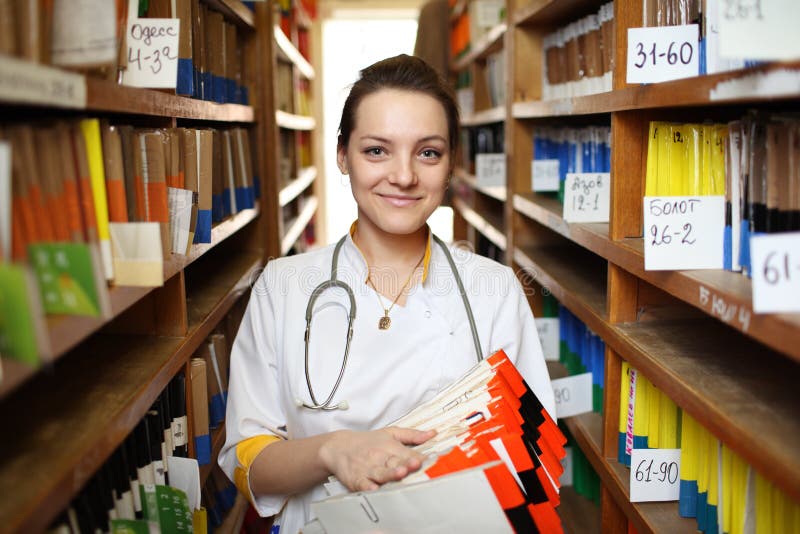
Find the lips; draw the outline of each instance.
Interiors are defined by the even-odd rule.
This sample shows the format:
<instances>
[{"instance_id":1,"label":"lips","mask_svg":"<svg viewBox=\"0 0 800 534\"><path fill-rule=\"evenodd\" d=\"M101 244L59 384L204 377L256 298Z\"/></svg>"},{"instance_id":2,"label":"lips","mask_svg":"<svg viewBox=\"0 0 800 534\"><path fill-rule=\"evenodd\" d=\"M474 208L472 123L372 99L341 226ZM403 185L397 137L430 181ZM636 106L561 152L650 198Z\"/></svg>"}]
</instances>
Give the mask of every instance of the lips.
<instances>
[{"instance_id":1,"label":"lips","mask_svg":"<svg viewBox=\"0 0 800 534\"><path fill-rule=\"evenodd\" d=\"M390 194L378 194L378 196L391 205L397 207L407 207L412 205L421 199L421 197L415 196L404 195Z\"/></svg>"}]
</instances>

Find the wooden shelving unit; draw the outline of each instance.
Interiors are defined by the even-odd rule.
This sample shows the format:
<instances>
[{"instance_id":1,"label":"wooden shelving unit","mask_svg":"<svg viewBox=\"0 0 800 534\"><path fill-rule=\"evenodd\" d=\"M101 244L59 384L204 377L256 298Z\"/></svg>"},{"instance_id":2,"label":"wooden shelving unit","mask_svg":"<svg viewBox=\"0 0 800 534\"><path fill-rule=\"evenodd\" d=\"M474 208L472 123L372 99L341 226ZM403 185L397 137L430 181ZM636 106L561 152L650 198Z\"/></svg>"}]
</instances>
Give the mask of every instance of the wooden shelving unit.
<instances>
[{"instance_id":1,"label":"wooden shelving unit","mask_svg":"<svg viewBox=\"0 0 800 534\"><path fill-rule=\"evenodd\" d=\"M696 521L679 517L677 503L629 503L629 469L616 462L621 362L626 361L791 499L800 502L800 458L785 444L800 441L800 402L795 391L800 371L800 313L757 314L752 310L752 282L738 273L710 270L680 271L645 271L641 226L647 129L650 120L695 120L736 117L744 109L757 106L777 111L783 104L796 109L800 96L796 90L745 93L736 97L717 97L717 88L731 81L744 85L755 76L782 70L800 71L799 61L772 63L746 69L657 84L625 85L627 28L641 26L642 0L617 0L614 6L615 36L613 89L604 93L542 101L542 39L547 34L599 9L603 0L526 0L506 3L507 26L500 32L471 44L470 53L452 64L453 72L483 73L485 56L503 49L507 64L506 103L499 108L488 106L484 87L474 87L475 112L463 118L461 126L469 128L502 122L508 166L505 187L481 188L466 169L455 170L455 234L459 240L479 232L498 244L490 235L504 234L505 262L514 267L530 290L549 292L606 342L604 415L585 414L564 421L602 481L602 499L596 531L625 533L628 522L639 532L695 532ZM574 224L563 221L561 203L553 196L530 191L534 133L540 125L612 124L611 222ZM566 516L587 515L571 497L561 500L565 529L575 529ZM531 298L535 313L541 299Z\"/></svg>"},{"instance_id":2,"label":"wooden shelving unit","mask_svg":"<svg viewBox=\"0 0 800 534\"><path fill-rule=\"evenodd\" d=\"M0 523L10 532L37 532L46 530L135 427L175 374L188 369L189 360L221 323L232 308L239 308L268 257L278 257L285 237L281 223L281 208L304 196L307 207L318 203L311 190L316 182L316 167L303 168L292 183L282 188L278 182L278 119L285 119L284 128L315 128L314 117L276 114L274 71L280 53L276 41L273 3L255 3L251 9L239 0L202 0L236 26L243 43L242 54L251 76L250 106L215 103L178 96L164 91L125 87L103 80L25 63L21 68L69 80L83 97L80 107L56 98L33 100L0 94L0 110L14 120L39 120L44 116L69 117L72 110L142 127L208 126L242 126L250 130L255 173L261 180L261 196L254 208L244 210L212 227L212 243L193 246L187 255L170 255L164 262L164 286L155 288L109 287L111 311L106 317L48 316L45 323L53 361L38 370L4 359L0 395L0 413L5 419L9 438L0 442L0 491L5 497L0 505ZM229 516L231 532L237 531L248 505L242 498ZM211 433L215 458L225 440L224 425ZM298 68L313 76L294 49ZM201 470L203 481L209 476L212 463ZM11 64L0 58L0 69Z\"/></svg>"}]
</instances>

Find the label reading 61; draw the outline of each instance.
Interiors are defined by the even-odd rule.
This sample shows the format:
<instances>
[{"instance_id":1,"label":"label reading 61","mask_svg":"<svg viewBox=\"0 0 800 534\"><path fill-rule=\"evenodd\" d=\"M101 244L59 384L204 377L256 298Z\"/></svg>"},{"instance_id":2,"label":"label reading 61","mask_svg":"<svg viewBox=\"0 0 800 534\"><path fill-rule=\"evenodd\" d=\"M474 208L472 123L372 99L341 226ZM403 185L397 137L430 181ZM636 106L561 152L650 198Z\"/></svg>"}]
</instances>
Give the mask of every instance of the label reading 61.
<instances>
[{"instance_id":1,"label":"label reading 61","mask_svg":"<svg viewBox=\"0 0 800 534\"><path fill-rule=\"evenodd\" d=\"M753 236L750 241L752 265L753 297L753 308L757 313L774 312L793 312L800 311L800 232Z\"/></svg>"}]
</instances>

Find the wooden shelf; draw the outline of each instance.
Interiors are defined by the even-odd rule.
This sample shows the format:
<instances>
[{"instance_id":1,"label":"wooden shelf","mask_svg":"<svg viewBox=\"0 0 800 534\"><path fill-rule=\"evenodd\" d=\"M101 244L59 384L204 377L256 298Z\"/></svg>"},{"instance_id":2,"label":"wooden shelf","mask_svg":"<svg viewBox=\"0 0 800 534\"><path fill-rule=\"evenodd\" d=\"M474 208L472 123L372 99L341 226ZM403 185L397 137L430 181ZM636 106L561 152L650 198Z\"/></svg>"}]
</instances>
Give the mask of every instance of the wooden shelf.
<instances>
[{"instance_id":1,"label":"wooden shelf","mask_svg":"<svg viewBox=\"0 0 800 534\"><path fill-rule=\"evenodd\" d=\"M287 229L281 241L281 249L282 255L286 255L301 235L316 212L318 205L318 199L315 197L310 197L306 202L299 215L293 220L286 225Z\"/></svg>"},{"instance_id":2,"label":"wooden shelf","mask_svg":"<svg viewBox=\"0 0 800 534\"><path fill-rule=\"evenodd\" d=\"M255 29L254 16L253 11L246 6L239 0L204 0L204 3L214 8L218 11L226 15L227 19L241 27L244 27L253 30Z\"/></svg>"},{"instance_id":3,"label":"wooden shelf","mask_svg":"<svg viewBox=\"0 0 800 534\"><path fill-rule=\"evenodd\" d=\"M0 453L5 460L0 466L0 494L5 495L0 505L0 521L9 531L34 532L43 531L132 430L174 375L179 371L234 303L248 288L252 278L262 266L261 253L244 253L227 261L225 269L220 269L192 292L195 311L189 314L189 331L185 337L124 336L95 336L87 342L85 349L58 363L52 372L41 374L0 405L0 415L16 438L0 441Z\"/></svg>"},{"instance_id":4,"label":"wooden shelf","mask_svg":"<svg viewBox=\"0 0 800 534\"><path fill-rule=\"evenodd\" d=\"M795 448L786 444L800 442L800 398L797 394L798 368L796 363L766 350L756 343L731 333L726 327L713 320L685 320L631 323L612 326L606 343L693 417L763 475L774 483L795 500L800 500L800 465Z\"/></svg>"},{"instance_id":5,"label":"wooden shelf","mask_svg":"<svg viewBox=\"0 0 800 534\"><path fill-rule=\"evenodd\" d=\"M545 288L561 303L565 306L592 330L599 334L607 329L606 298L606 269L601 258L589 258L587 253L577 254L573 247L533 247L525 248L517 247L514 251L514 261L532 275L538 284Z\"/></svg>"},{"instance_id":6,"label":"wooden shelf","mask_svg":"<svg viewBox=\"0 0 800 534\"><path fill-rule=\"evenodd\" d=\"M601 534L600 515L600 508L595 503L583 496L578 494L573 487L561 487L559 495L561 500L557 510L562 520L562 524L565 534Z\"/></svg>"},{"instance_id":7,"label":"wooden shelf","mask_svg":"<svg viewBox=\"0 0 800 534\"><path fill-rule=\"evenodd\" d=\"M312 166L304 168L300 171L298 177L293 180L280 191L279 196L279 206L283 207L290 203L313 183L317 176L317 168Z\"/></svg>"},{"instance_id":8,"label":"wooden shelf","mask_svg":"<svg viewBox=\"0 0 800 534\"><path fill-rule=\"evenodd\" d=\"M601 0L531 0L522 7L515 11L513 21L514 25L536 25L548 27L556 27L565 25L579 19L584 15L596 12L605 2Z\"/></svg>"},{"instance_id":9,"label":"wooden shelf","mask_svg":"<svg viewBox=\"0 0 800 534\"><path fill-rule=\"evenodd\" d=\"M303 131L308 131L313 130L316 126L316 122L314 118L310 116L298 115L293 114L280 110L276 110L275 114L277 123L280 128Z\"/></svg>"},{"instance_id":10,"label":"wooden shelf","mask_svg":"<svg viewBox=\"0 0 800 534\"><path fill-rule=\"evenodd\" d=\"M494 27L479 39L475 42L471 43L470 51L463 56L454 60L451 70L456 71L462 71L475 61L484 58L489 54L498 50L502 47L503 38L507 29L507 23L501 23Z\"/></svg>"},{"instance_id":11,"label":"wooden shelf","mask_svg":"<svg viewBox=\"0 0 800 534\"><path fill-rule=\"evenodd\" d=\"M109 290L111 313L109 317L98 317L63 315L47 315L46 320L52 359L56 360L148 294L156 288L147 287L112 286ZM164 280L166 281L258 217L260 209L256 208L242 211L212 228L212 243L193 245L188 255L172 254L164 263ZM6 365L7 361L3 360L5 374L0 385L0 400L41 370L21 364Z\"/></svg>"},{"instance_id":12,"label":"wooden shelf","mask_svg":"<svg viewBox=\"0 0 800 534\"><path fill-rule=\"evenodd\" d=\"M796 361L800 361L800 344L797 339L800 328L800 313L768 314L755 314L752 309L752 283L743 274L719 270L655 271L644 271L643 238L631 238L613 242L608 236L608 225L604 223L569 224L560 217L561 204L556 199L532 193L514 195L514 206L515 210L621 267L627 271L741 332L788 356Z\"/></svg>"},{"instance_id":13,"label":"wooden shelf","mask_svg":"<svg viewBox=\"0 0 800 534\"><path fill-rule=\"evenodd\" d=\"M502 186L491 187L483 186L478 186L477 179L474 175L468 173L460 168L454 170L454 176L462 183L471 189L501 202L505 202L507 197L506 187Z\"/></svg>"},{"instance_id":14,"label":"wooden shelf","mask_svg":"<svg viewBox=\"0 0 800 534\"><path fill-rule=\"evenodd\" d=\"M462 126L478 126L501 122L505 120L505 107L501 105L496 107L476 112L470 115L463 116L460 121Z\"/></svg>"},{"instance_id":15,"label":"wooden shelf","mask_svg":"<svg viewBox=\"0 0 800 534\"><path fill-rule=\"evenodd\" d=\"M512 106L512 116L519 119L608 113L620 111L665 108L767 103L783 100L796 99L800 96L800 92L787 92L776 94L746 94L739 97L712 99L711 92L721 83L733 80L742 80L756 74L762 74L782 69L800 73L800 61L799 62L773 63L745 69L654 84L630 86L609 92L591 95L545 101L533 101L515 102Z\"/></svg>"},{"instance_id":16,"label":"wooden shelf","mask_svg":"<svg viewBox=\"0 0 800 534\"><path fill-rule=\"evenodd\" d=\"M315 75L314 69L311 65L302 55L277 24L273 31L279 55L282 59L294 65L302 76L309 80L314 79Z\"/></svg>"},{"instance_id":17,"label":"wooden shelf","mask_svg":"<svg viewBox=\"0 0 800 534\"><path fill-rule=\"evenodd\" d=\"M221 450L224 445L226 437L226 429L224 420L219 426L211 431L212 446L211 455L211 463L200 466L200 488L204 487L207 480L213 469L217 464L217 459Z\"/></svg>"},{"instance_id":18,"label":"wooden shelf","mask_svg":"<svg viewBox=\"0 0 800 534\"><path fill-rule=\"evenodd\" d=\"M459 197L454 197L452 201L454 207L470 225L482 234L499 248L505 252L507 244L505 235L501 229L500 220L491 220L486 216L480 214Z\"/></svg>"},{"instance_id":19,"label":"wooden shelf","mask_svg":"<svg viewBox=\"0 0 800 534\"><path fill-rule=\"evenodd\" d=\"M64 90L73 95L72 100L61 93L43 94L37 91L20 92L10 91L0 83L0 106L35 106L62 110L79 109L95 113L108 113L165 117L223 122L250 123L254 121L253 107L236 104L221 104L175 95L163 91L123 86L111 81L76 74L52 67L34 64L10 58L0 58L0 66L6 77L18 79L22 85L29 82L35 86L43 79L52 81L53 85L70 88Z\"/></svg>"},{"instance_id":20,"label":"wooden shelf","mask_svg":"<svg viewBox=\"0 0 800 534\"><path fill-rule=\"evenodd\" d=\"M215 533L222 534L238 534L240 531L247 511L250 505L246 498L237 492L235 502L233 506L228 512L221 525L214 530Z\"/></svg>"}]
</instances>

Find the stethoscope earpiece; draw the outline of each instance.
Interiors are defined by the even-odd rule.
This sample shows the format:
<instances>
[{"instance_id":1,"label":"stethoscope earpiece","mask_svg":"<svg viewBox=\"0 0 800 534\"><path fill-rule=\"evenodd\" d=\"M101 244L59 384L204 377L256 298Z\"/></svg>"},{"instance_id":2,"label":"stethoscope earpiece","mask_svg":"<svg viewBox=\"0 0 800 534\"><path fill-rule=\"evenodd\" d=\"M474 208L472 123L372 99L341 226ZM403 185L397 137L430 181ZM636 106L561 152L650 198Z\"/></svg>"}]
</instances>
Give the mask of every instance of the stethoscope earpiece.
<instances>
[{"instance_id":1,"label":"stethoscope earpiece","mask_svg":"<svg viewBox=\"0 0 800 534\"><path fill-rule=\"evenodd\" d=\"M343 236L337 243L333 253L330 279L321 283L313 290L306 309L306 327L304 335L305 349L305 373L308 390L311 398L311 404L306 403L297 397L293 400L298 408L303 407L314 410L330 411L335 410L349 410L349 402L344 400L334 405L331 404L334 396L340 385L346 366L353 334L353 325L356 314L356 306L354 294L349 285L337 279L339 253L346 240L347 236ZM347 293L350 303L350 310L348 320L348 331L345 350L339 375L327 399L321 404L317 401L311 384L309 364L309 352L311 328L311 321L314 304L320 295L326 290L335 287L341 288ZM474 345L478 362L483 361L477 329L472 310L462 282L451 254L446 245L437 236L432 235L433 240L442 248L457 283L458 288L464 304L471 330Z\"/></svg>"}]
</instances>

